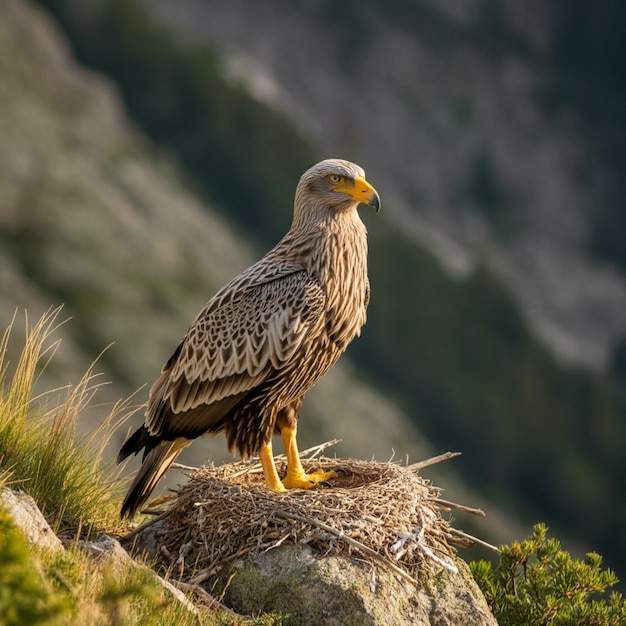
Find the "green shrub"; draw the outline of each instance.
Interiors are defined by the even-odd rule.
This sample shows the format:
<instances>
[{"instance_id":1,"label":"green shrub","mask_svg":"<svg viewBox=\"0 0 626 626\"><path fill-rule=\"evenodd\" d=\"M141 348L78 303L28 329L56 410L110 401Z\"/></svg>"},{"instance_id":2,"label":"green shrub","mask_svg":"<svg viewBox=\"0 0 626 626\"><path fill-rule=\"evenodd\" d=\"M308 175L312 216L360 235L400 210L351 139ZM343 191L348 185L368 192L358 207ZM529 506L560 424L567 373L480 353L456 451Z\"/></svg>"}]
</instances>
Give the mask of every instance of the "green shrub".
<instances>
[{"instance_id":1,"label":"green shrub","mask_svg":"<svg viewBox=\"0 0 626 626\"><path fill-rule=\"evenodd\" d=\"M537 523L531 538L501 547L501 559L499 565L494 569L491 563L483 560L470 563L471 570L500 626L618 626L626 623L626 602L619 593L614 592L600 600L599 595L618 582L617 576L609 569L601 569L602 557L595 553L588 553L584 560L573 559L568 552L564 551L557 539L547 538L547 526Z\"/></svg>"}]
</instances>

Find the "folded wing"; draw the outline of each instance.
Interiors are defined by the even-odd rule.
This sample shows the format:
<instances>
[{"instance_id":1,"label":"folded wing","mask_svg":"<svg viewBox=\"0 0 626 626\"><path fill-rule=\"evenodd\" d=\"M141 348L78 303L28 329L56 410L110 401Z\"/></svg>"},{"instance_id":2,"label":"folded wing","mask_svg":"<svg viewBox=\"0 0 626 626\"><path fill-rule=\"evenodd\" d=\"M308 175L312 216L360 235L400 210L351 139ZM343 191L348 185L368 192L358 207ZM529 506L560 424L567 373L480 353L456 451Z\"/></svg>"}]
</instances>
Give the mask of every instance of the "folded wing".
<instances>
[{"instance_id":1,"label":"folded wing","mask_svg":"<svg viewBox=\"0 0 626 626\"><path fill-rule=\"evenodd\" d=\"M221 291L202 311L164 367L161 375L151 389L146 418L146 426L150 434L169 439L178 437L193 438L220 428L220 422L240 401L269 377L289 364L310 333L314 332L324 307L325 296L318 283L303 270L298 270L241 288L232 287L232 293Z\"/></svg>"}]
</instances>

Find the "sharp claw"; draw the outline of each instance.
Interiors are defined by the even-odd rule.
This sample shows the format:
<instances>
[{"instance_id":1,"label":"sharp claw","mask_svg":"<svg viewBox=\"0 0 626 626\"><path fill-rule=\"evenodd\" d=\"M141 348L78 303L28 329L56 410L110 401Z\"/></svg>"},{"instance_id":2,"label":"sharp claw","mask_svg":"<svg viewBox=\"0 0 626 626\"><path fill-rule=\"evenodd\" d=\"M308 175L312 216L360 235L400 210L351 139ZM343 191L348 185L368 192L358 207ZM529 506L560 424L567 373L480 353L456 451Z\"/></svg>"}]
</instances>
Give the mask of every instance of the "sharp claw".
<instances>
[{"instance_id":1,"label":"sharp claw","mask_svg":"<svg viewBox=\"0 0 626 626\"><path fill-rule=\"evenodd\" d=\"M344 476L349 476L350 474L350 472L346 469L343 467L336 467L338 468L333 468L333 470L336 474L340 474Z\"/></svg>"},{"instance_id":2,"label":"sharp claw","mask_svg":"<svg viewBox=\"0 0 626 626\"><path fill-rule=\"evenodd\" d=\"M317 485L324 488L332 488L333 486L330 482L323 480L317 482Z\"/></svg>"}]
</instances>

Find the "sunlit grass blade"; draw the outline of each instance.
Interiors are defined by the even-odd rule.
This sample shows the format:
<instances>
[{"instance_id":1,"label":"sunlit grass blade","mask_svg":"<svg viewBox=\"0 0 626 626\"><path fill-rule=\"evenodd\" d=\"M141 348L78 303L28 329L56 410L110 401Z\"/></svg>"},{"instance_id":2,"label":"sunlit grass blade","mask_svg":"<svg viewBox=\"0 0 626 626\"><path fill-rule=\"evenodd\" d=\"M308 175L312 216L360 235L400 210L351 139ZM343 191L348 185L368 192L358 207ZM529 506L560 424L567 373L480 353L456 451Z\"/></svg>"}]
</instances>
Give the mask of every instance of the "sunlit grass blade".
<instances>
[{"instance_id":1,"label":"sunlit grass blade","mask_svg":"<svg viewBox=\"0 0 626 626\"><path fill-rule=\"evenodd\" d=\"M100 424L90 436L81 438L77 433L77 423L88 407L92 409L94 396L102 385L92 365L77 384L35 395L36 382L58 348L60 340L54 340L53 335L62 323L57 322L60 308L46 312L32 328L26 319L26 338L19 358L11 377L6 359L13 322L7 329L0 344L0 469L11 471L11 481L34 497L45 516L56 528L70 529L95 527L101 529L117 527L120 485L119 473L111 466L103 465L103 452L111 435L136 409L131 406L131 399L120 401L108 410Z\"/></svg>"}]
</instances>

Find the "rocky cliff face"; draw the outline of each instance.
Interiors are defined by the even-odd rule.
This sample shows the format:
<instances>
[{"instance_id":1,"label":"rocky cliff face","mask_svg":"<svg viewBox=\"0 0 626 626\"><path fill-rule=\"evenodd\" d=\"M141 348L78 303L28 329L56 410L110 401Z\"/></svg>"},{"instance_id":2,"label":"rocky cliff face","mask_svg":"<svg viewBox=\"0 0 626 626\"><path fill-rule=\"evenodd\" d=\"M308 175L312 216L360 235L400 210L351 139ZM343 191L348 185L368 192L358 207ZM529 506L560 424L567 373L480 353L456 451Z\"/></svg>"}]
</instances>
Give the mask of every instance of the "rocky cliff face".
<instances>
[{"instance_id":1,"label":"rocky cliff face","mask_svg":"<svg viewBox=\"0 0 626 626\"><path fill-rule=\"evenodd\" d=\"M593 259L589 252L589 214L596 204L598 166L573 114L556 119L546 114L539 97L546 82L541 63L553 31L555 8L552 3L476 2L416 3L411 11L404 3L367 2L341 9L330 3L245 2L184 0L180 2L147 2L150 11L181 32L215 45L225 58L234 81L243 81L256 96L285 112L323 154L339 154L356 160L375 173L387 206L406 230L434 250L453 272L467 273L477 263L487 263L515 293L533 327L562 358L602 368L606 365L615 341L626 332L626 278L615 269Z\"/></svg>"}]
</instances>

